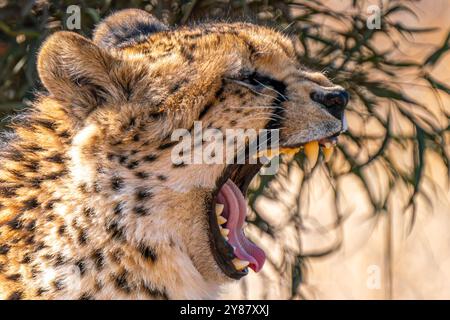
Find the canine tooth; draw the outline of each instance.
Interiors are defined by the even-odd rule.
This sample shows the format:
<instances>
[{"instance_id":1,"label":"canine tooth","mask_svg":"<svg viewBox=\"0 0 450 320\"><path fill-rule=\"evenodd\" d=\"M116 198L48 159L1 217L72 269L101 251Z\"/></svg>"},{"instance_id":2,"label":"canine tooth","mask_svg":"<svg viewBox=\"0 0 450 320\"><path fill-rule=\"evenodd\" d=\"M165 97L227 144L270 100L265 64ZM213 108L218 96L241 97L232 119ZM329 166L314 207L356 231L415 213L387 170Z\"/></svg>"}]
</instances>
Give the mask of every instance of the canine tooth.
<instances>
[{"instance_id":1,"label":"canine tooth","mask_svg":"<svg viewBox=\"0 0 450 320\"><path fill-rule=\"evenodd\" d=\"M225 228L221 228L220 231L222 235L223 236L227 239L228 239L228 235L230 231L229 229Z\"/></svg>"},{"instance_id":2,"label":"canine tooth","mask_svg":"<svg viewBox=\"0 0 450 320\"><path fill-rule=\"evenodd\" d=\"M322 150L324 157L325 162L328 162L331 158L332 155L334 151L334 147L332 146L330 147L326 147L322 149Z\"/></svg>"},{"instance_id":3,"label":"canine tooth","mask_svg":"<svg viewBox=\"0 0 450 320\"><path fill-rule=\"evenodd\" d=\"M304 151L309 163L309 164L312 169L315 165L317 161L319 153L319 144L317 141L313 141L308 143L304 146Z\"/></svg>"},{"instance_id":4,"label":"canine tooth","mask_svg":"<svg viewBox=\"0 0 450 320\"><path fill-rule=\"evenodd\" d=\"M232 261L233 264L237 270L242 270L248 266L249 264L249 262L244 260L241 260L237 258L234 258Z\"/></svg>"},{"instance_id":5,"label":"canine tooth","mask_svg":"<svg viewBox=\"0 0 450 320\"><path fill-rule=\"evenodd\" d=\"M284 154L284 158L285 162L292 162L295 156L295 154L286 154L285 156Z\"/></svg>"},{"instance_id":6,"label":"canine tooth","mask_svg":"<svg viewBox=\"0 0 450 320\"><path fill-rule=\"evenodd\" d=\"M217 215L217 220L219 225L222 225L226 223L227 221L228 220L224 217L220 215L218 217Z\"/></svg>"},{"instance_id":7,"label":"canine tooth","mask_svg":"<svg viewBox=\"0 0 450 320\"><path fill-rule=\"evenodd\" d=\"M224 205L219 203L216 203L215 208L216 215L218 216L222 214L224 207Z\"/></svg>"},{"instance_id":8,"label":"canine tooth","mask_svg":"<svg viewBox=\"0 0 450 320\"><path fill-rule=\"evenodd\" d=\"M281 154L290 155L294 155L299 152L301 148L299 147L297 148L281 148L280 151Z\"/></svg>"},{"instance_id":9,"label":"canine tooth","mask_svg":"<svg viewBox=\"0 0 450 320\"><path fill-rule=\"evenodd\" d=\"M265 157L269 159L270 160L274 157L280 154L279 150L275 151L274 149L266 149L268 150L264 150L260 151L254 155L254 158L257 159L263 157Z\"/></svg>"}]
</instances>

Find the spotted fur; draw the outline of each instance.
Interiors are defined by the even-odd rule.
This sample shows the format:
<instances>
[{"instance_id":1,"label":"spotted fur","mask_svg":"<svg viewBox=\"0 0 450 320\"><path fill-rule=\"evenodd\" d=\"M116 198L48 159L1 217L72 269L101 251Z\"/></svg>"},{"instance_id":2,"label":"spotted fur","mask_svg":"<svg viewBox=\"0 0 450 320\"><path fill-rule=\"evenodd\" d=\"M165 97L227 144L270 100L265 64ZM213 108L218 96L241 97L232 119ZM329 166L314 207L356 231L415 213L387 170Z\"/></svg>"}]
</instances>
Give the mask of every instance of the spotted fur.
<instances>
[{"instance_id":1,"label":"spotted fur","mask_svg":"<svg viewBox=\"0 0 450 320\"><path fill-rule=\"evenodd\" d=\"M175 128L191 129L195 120L200 120L209 128L265 128L270 124L275 105L283 108L281 138L286 144L303 142L336 133L341 124L309 98L310 89L334 87L323 75L304 71L297 60L293 44L289 38L271 29L244 23L216 24L170 29L142 10L125 10L110 16L97 27L92 41L72 32L58 32L49 37L42 47L38 57L38 72L46 90L37 97L30 111L13 122L12 130L0 153L0 299L151 299L214 298L222 284L230 280L219 268L212 255L208 237L207 210L215 184L225 165L172 165L170 154L174 144L169 138ZM258 73L282 85L283 94L273 86L255 86L256 91L240 83L250 74ZM279 103L283 95L288 100Z\"/></svg>"}]
</instances>

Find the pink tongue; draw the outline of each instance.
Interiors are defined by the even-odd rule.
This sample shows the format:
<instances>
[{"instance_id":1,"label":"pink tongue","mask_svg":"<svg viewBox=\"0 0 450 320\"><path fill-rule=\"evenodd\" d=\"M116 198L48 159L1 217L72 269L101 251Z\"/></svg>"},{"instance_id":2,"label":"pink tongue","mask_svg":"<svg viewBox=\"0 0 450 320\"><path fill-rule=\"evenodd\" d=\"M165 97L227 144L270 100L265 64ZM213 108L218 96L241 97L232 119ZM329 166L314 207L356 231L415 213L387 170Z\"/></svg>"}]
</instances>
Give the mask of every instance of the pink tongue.
<instances>
[{"instance_id":1,"label":"pink tongue","mask_svg":"<svg viewBox=\"0 0 450 320\"><path fill-rule=\"evenodd\" d=\"M222 214L228 220L225 227L229 229L228 242L235 248L234 253L237 258L251 262L250 263L250 267L256 272L260 271L264 264L266 256L263 250L247 239L242 228L245 220L247 208L244 196L238 187L229 179L228 179L219 192L217 199L218 203L224 204L224 210Z\"/></svg>"}]
</instances>

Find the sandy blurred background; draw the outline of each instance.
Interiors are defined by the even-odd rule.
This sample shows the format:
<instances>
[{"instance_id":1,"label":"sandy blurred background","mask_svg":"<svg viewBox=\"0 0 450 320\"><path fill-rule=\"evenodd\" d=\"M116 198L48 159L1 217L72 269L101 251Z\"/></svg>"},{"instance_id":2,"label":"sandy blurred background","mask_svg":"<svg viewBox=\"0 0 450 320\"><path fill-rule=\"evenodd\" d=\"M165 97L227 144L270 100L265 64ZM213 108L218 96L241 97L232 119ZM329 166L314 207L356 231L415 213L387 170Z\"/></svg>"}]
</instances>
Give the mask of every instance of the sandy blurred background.
<instances>
[{"instance_id":1,"label":"sandy blurred background","mask_svg":"<svg viewBox=\"0 0 450 320\"><path fill-rule=\"evenodd\" d=\"M402 211L395 202L391 204L392 211L380 217L372 217L368 211L366 198L360 186L351 178L341 181L345 187L344 204L348 209L348 217L339 227L331 231L317 227L314 232L309 231L301 233L301 248L305 251L321 248L332 248L339 242L340 248L330 254L320 257L307 259L307 270L305 283L300 285L301 297L309 299L450 299L450 192L446 170L440 158L432 154L427 154L425 168L427 181L424 188L429 188L433 196L429 202L419 198L416 220L411 230L408 229L411 213ZM410 25L440 27L442 31L414 37L419 45L412 46L402 38L397 39L403 56L420 62L440 44L450 28L450 0L427 0L416 3L420 19L416 20L406 15L398 15L399 19ZM223 298L270 298L275 299L288 297L290 292L286 291L287 282L266 269L261 275L251 274L243 283L230 285L229 292L224 294ZM332 213L328 210L332 191L318 180L311 186L308 209L306 218L311 225L317 226L332 225L336 222ZM450 102L448 96L440 95L441 102L427 90L423 90L421 84L405 77L404 90L430 108L450 110ZM450 53L431 72L444 83L450 83ZM261 201L260 208L275 220L279 219L283 214L284 206L268 201ZM296 171L287 182L294 189L302 173ZM341 1L327 1L330 6L346 9L345 4ZM350 119L349 123L350 127L359 125ZM275 244L269 244L275 250L270 253L276 257ZM401 198L402 191L393 189L389 192L397 192ZM295 201L293 196L282 201ZM385 44L380 40L380 48ZM373 181L380 178L372 176ZM402 158L401 151L397 157Z\"/></svg>"}]
</instances>

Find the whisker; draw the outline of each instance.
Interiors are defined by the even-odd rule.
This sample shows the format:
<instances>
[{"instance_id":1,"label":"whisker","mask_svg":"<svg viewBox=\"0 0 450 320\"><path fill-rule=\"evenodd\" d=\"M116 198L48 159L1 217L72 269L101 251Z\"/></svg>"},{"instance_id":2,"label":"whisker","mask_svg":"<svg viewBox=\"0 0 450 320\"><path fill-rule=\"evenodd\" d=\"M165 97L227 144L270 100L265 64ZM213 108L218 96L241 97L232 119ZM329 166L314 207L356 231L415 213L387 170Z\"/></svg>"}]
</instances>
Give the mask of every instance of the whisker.
<instances>
[{"instance_id":1,"label":"whisker","mask_svg":"<svg viewBox=\"0 0 450 320\"><path fill-rule=\"evenodd\" d=\"M230 107L230 109L253 109L257 108L264 109L268 108L275 109L284 109L284 107L275 105L254 105L252 106L246 106L234 107Z\"/></svg>"},{"instance_id":2,"label":"whisker","mask_svg":"<svg viewBox=\"0 0 450 320\"><path fill-rule=\"evenodd\" d=\"M253 117L244 117L243 120L251 120L268 119L273 119L273 120L277 119L281 120L285 119L285 118L279 115L273 114L257 114ZM265 116L267 117L264 117Z\"/></svg>"},{"instance_id":3,"label":"whisker","mask_svg":"<svg viewBox=\"0 0 450 320\"><path fill-rule=\"evenodd\" d=\"M270 87L266 85L255 79L255 81L259 83L261 85L268 89L273 91L282 97L287 101L288 100L287 97L274 88L272 87Z\"/></svg>"},{"instance_id":4,"label":"whisker","mask_svg":"<svg viewBox=\"0 0 450 320\"><path fill-rule=\"evenodd\" d=\"M285 102L275 97L271 96L266 94L264 94L255 90L249 86L242 83L238 81L235 81L233 82L241 86L246 88L256 94L264 97L268 97L273 99L280 103ZM273 89L274 91L282 96L287 100L282 94L277 91L278 90ZM271 88L269 87L265 86L267 87L265 88Z\"/></svg>"}]
</instances>

